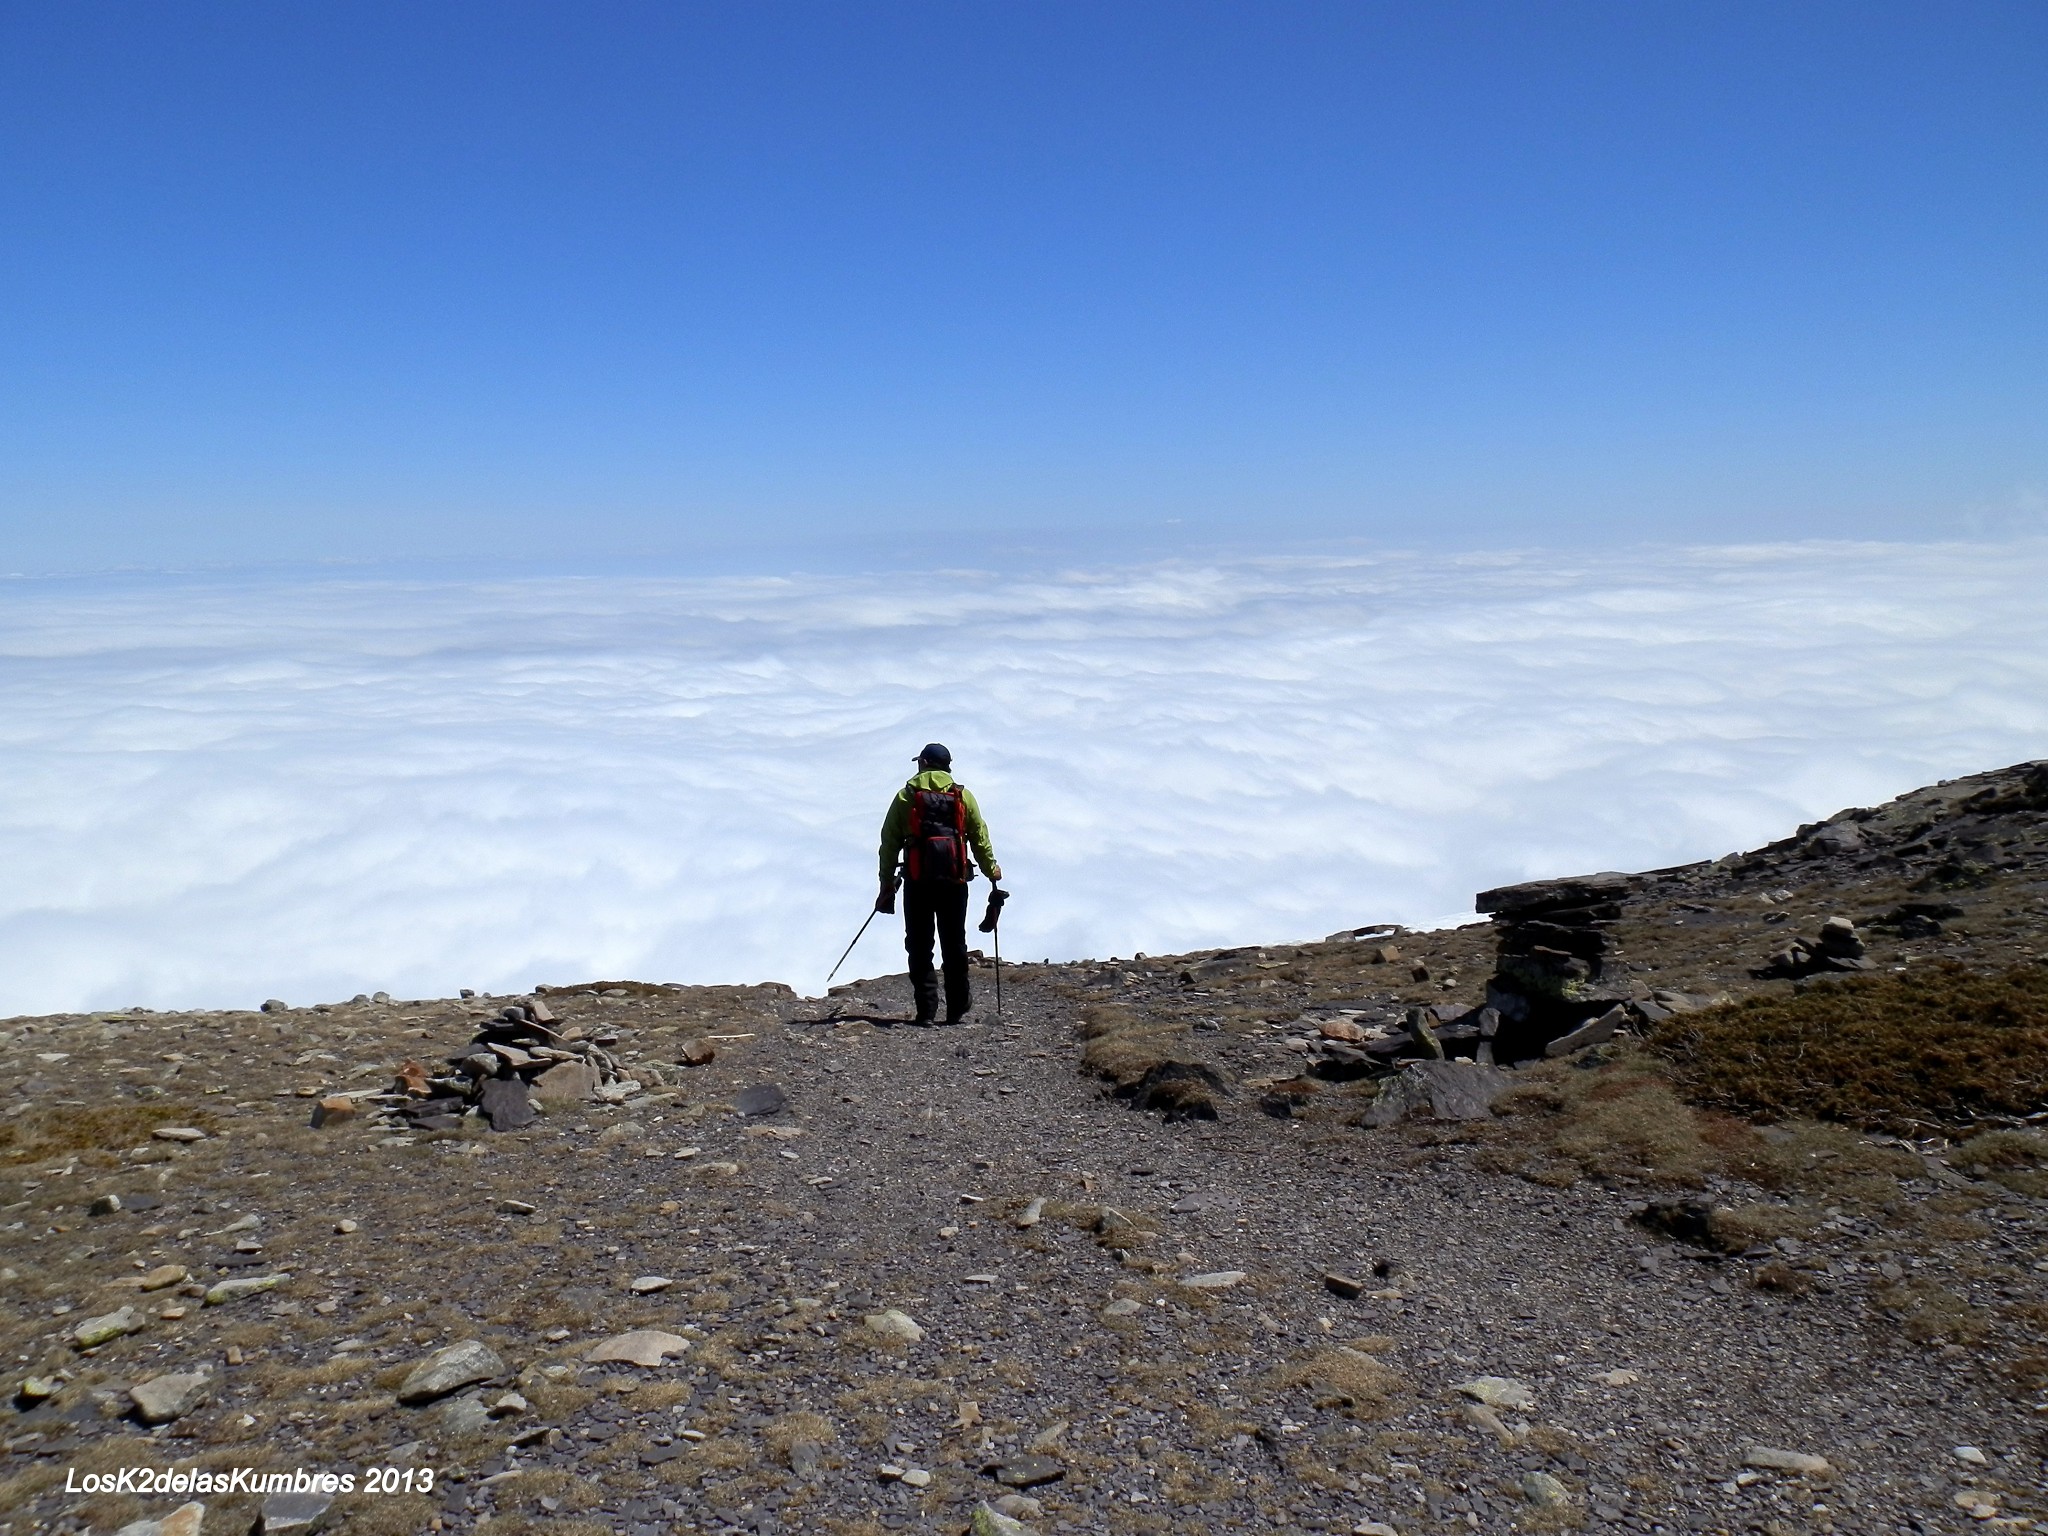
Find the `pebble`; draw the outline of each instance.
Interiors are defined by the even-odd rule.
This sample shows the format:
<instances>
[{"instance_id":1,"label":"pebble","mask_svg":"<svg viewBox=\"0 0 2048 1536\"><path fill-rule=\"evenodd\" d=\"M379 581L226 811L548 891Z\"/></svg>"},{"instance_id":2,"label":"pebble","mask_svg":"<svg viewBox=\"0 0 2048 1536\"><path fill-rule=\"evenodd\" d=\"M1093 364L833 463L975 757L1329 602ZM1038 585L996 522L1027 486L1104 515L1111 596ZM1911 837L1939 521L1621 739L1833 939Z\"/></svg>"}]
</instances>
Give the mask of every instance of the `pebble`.
<instances>
[{"instance_id":1,"label":"pebble","mask_svg":"<svg viewBox=\"0 0 2048 1536\"><path fill-rule=\"evenodd\" d=\"M538 1207L533 1203L516 1199L504 1199L499 1202L497 1209L500 1213L515 1215L532 1215L537 1213Z\"/></svg>"},{"instance_id":2,"label":"pebble","mask_svg":"<svg viewBox=\"0 0 2048 1536\"><path fill-rule=\"evenodd\" d=\"M1043 1504L1037 1499L1028 1495L1013 1492L1002 1495L988 1502L995 1511L1017 1520L1040 1518L1044 1512Z\"/></svg>"},{"instance_id":3,"label":"pebble","mask_svg":"<svg viewBox=\"0 0 2048 1536\"><path fill-rule=\"evenodd\" d=\"M153 1129L151 1134L155 1139L179 1143L192 1143L206 1139L206 1133L196 1128L161 1126Z\"/></svg>"},{"instance_id":4,"label":"pebble","mask_svg":"<svg viewBox=\"0 0 2048 1536\"><path fill-rule=\"evenodd\" d=\"M910 1487L921 1489L929 1486L932 1481L932 1473L927 1470L916 1468L905 1469L901 1476L901 1482Z\"/></svg>"},{"instance_id":5,"label":"pebble","mask_svg":"<svg viewBox=\"0 0 2048 1536\"><path fill-rule=\"evenodd\" d=\"M1361 1296L1367 1288L1364 1281L1333 1271L1322 1274L1322 1283L1331 1292L1345 1299L1355 1299Z\"/></svg>"},{"instance_id":6,"label":"pebble","mask_svg":"<svg viewBox=\"0 0 2048 1536\"><path fill-rule=\"evenodd\" d=\"M350 1235L360 1230L360 1223L352 1218L344 1218L335 1223L334 1230L338 1235Z\"/></svg>"},{"instance_id":7,"label":"pebble","mask_svg":"<svg viewBox=\"0 0 2048 1536\"><path fill-rule=\"evenodd\" d=\"M1972 1445L1962 1445L1954 1448L1953 1455L1959 1461L1970 1465L1982 1467L1989 1465L1989 1457L1979 1448Z\"/></svg>"},{"instance_id":8,"label":"pebble","mask_svg":"<svg viewBox=\"0 0 2048 1536\"><path fill-rule=\"evenodd\" d=\"M1234 1287L1247 1278L1246 1272L1231 1270L1198 1274L1182 1278L1179 1283L1184 1288L1199 1290L1220 1290Z\"/></svg>"},{"instance_id":9,"label":"pebble","mask_svg":"<svg viewBox=\"0 0 2048 1536\"><path fill-rule=\"evenodd\" d=\"M1624 1369L1615 1369L1600 1374L1595 1378L1600 1384L1613 1388L1620 1388L1636 1384L1640 1379L1640 1374L1634 1370Z\"/></svg>"},{"instance_id":10,"label":"pebble","mask_svg":"<svg viewBox=\"0 0 2048 1536\"><path fill-rule=\"evenodd\" d=\"M108 1193L94 1198L87 1207L87 1214L91 1217L100 1217L121 1212L124 1207L118 1194Z\"/></svg>"},{"instance_id":11,"label":"pebble","mask_svg":"<svg viewBox=\"0 0 2048 1536\"><path fill-rule=\"evenodd\" d=\"M177 1264L166 1264L154 1268L141 1275L136 1282L142 1292L153 1292L186 1282L190 1278L189 1271L185 1266Z\"/></svg>"},{"instance_id":12,"label":"pebble","mask_svg":"<svg viewBox=\"0 0 2048 1536\"><path fill-rule=\"evenodd\" d=\"M1015 1226L1021 1230L1032 1228L1041 1222L1046 1203L1043 1197L1032 1198L1015 1219Z\"/></svg>"},{"instance_id":13,"label":"pebble","mask_svg":"<svg viewBox=\"0 0 2048 1536\"><path fill-rule=\"evenodd\" d=\"M653 1275L636 1277L630 1284L630 1289L637 1294L650 1294L663 1291L671 1287L675 1282L669 1277Z\"/></svg>"},{"instance_id":14,"label":"pebble","mask_svg":"<svg viewBox=\"0 0 2048 1536\"><path fill-rule=\"evenodd\" d=\"M1571 1502L1569 1492L1555 1476L1541 1471L1531 1471L1522 1477L1520 1485L1525 1498L1532 1504L1540 1508L1553 1509L1565 1507Z\"/></svg>"},{"instance_id":15,"label":"pebble","mask_svg":"<svg viewBox=\"0 0 2048 1536\"><path fill-rule=\"evenodd\" d=\"M1112 1300L1103 1310L1103 1316L1120 1318L1135 1315L1142 1310L1141 1304L1133 1299L1125 1297Z\"/></svg>"}]
</instances>

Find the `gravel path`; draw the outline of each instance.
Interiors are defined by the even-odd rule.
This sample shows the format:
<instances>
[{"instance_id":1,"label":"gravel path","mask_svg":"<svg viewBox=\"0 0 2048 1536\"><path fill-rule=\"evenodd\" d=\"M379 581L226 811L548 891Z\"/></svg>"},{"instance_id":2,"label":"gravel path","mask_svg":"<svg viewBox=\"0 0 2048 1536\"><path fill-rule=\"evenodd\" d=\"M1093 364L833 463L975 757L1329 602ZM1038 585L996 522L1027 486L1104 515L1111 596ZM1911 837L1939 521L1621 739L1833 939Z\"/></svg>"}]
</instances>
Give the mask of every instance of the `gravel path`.
<instances>
[{"instance_id":1,"label":"gravel path","mask_svg":"<svg viewBox=\"0 0 2048 1536\"><path fill-rule=\"evenodd\" d=\"M870 1022L909 1007L900 977L824 1006L767 990L691 989L668 1001L566 1004L573 1016L630 1022L627 1057L685 1031L718 1030L719 1060L623 1107L560 1110L523 1132L402 1138L363 1124L312 1131L290 1084L326 1038L330 1069L459 1046L460 1003L298 1013L37 1024L16 1045L83 1080L94 1049L135 1054L140 1032L177 1038L175 1073L217 1074L251 1094L207 1141L93 1172L18 1169L6 1232L8 1345L23 1373L71 1369L76 1380L43 1406L15 1403L0 1531L111 1529L169 1501L82 1500L62 1484L67 1466L409 1464L437 1469L432 1495L343 1501L347 1530L591 1533L963 1530L977 1501L1010 1496L1036 1531L1537 1531L1914 1532L2039 1526L2040 1416L1973 1348L1914 1344L1877 1319L1854 1282L1880 1236L1843 1217L1812 1238L1818 1286L1796 1296L1757 1289L1751 1265L1693 1255L1628 1223L1639 1197L1588 1183L1552 1190L1480 1166L1484 1145L1430 1126L1366 1132L1335 1119L1273 1120L1241 1092L1219 1121L1170 1124L1107 1099L1076 1067L1075 998L1092 972L1031 967L1011 974L1006 1021L927 1030ZM2044 1206L1999 1192L1957 1236L1954 1265L2038 1262ZM465 1338L488 1342L505 1364L477 1398L406 1407L393 1396L421 1357ZM223 1306L90 1290L165 1262L192 1266L195 1290L231 1274L291 1273L280 1289ZM213 1370L207 1403L154 1432L112 1414L108 1401L157 1371ZM594 1343L635 1326L673 1330L692 1345L659 1368L584 1362ZM124 1299L150 1311L149 1327L82 1355L67 1330ZM94 1189L157 1190L158 1208L93 1221L81 1209ZM1826 1458L1828 1474L1744 1468L1758 1447ZM741 1088L774 1082L788 1107L750 1119L729 1109ZM865 1320L895 1309L916 1322L921 1339L883 1338ZM206 1528L244 1530L254 1503L228 1498ZM278 1030L300 1056L252 1049L260 1030ZM237 1240L264 1250L231 1270ZM1974 1489L1983 1523L1956 1503Z\"/></svg>"},{"instance_id":2,"label":"gravel path","mask_svg":"<svg viewBox=\"0 0 2048 1536\"><path fill-rule=\"evenodd\" d=\"M1068 1005L1020 977L1004 1025L932 1030L797 1024L776 1074L792 1105L771 1123L804 1133L785 1142L732 1119L702 1131L699 1158L745 1164L719 1191L612 1167L556 1193L593 1212L674 1195L703 1243L627 1242L604 1263L723 1289L730 1304L693 1319L724 1342L678 1374L696 1390L666 1415L629 1417L638 1437L685 1428L754 1443L799 1409L831 1421L826 1466L807 1481L749 1451L698 1484L609 1467L605 1506L627 1528L803 1530L818 1516L870 1517L886 1528L960 1529L974 1500L1005 1491L983 1468L1039 1447L1064 1476L1036 1489L1045 1530L1347 1530L1376 1519L1403 1531L1541 1529L1919 1531L1971 1527L1953 1494L2004 1484L2006 1512L2024 1501L2032 1458L1999 1456L2038 1443L2019 1409L1985 1385L1971 1356L1885 1346L1848 1309L1767 1295L1629 1225L1630 1198L1588 1184L1552 1192L1470 1167L1470 1148L1406 1132L1324 1132L1239 1111L1221 1122L1169 1125L1106 1102L1074 1071ZM1534 1406L1484 1411L1453 1388L1484 1375L1525 1383ZM1835 1474L1812 1478L1743 1468L1758 1446L1825 1456ZM891 1307L915 1319L925 1336L910 1346L874 1343L862 1318ZM1523 1483L1537 1472L1558 1478L1569 1505L1540 1510ZM885 1465L933 1474L923 1489L883 1476ZM1181 1282L1233 1270L1244 1279L1210 1291ZM1364 1282L1351 1300L1325 1286L1326 1271ZM1015 1218L1033 1198L1048 1202L1039 1223L1020 1231ZM1957 1461L1960 1445L1985 1447L1991 1470ZM1107 1206L1135 1224L1098 1233Z\"/></svg>"}]
</instances>

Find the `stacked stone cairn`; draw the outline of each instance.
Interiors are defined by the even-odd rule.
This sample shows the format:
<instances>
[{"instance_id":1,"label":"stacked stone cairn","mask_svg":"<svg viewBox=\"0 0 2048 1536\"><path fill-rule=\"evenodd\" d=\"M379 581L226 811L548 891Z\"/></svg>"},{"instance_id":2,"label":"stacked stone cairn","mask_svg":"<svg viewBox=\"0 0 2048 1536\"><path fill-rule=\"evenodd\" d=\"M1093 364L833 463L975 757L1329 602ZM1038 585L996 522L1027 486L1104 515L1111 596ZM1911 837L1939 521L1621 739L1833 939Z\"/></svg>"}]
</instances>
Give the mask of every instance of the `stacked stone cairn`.
<instances>
[{"instance_id":1,"label":"stacked stone cairn","mask_svg":"<svg viewBox=\"0 0 2048 1536\"><path fill-rule=\"evenodd\" d=\"M543 1000L536 998L503 1006L495 1016L484 1021L468 1046L447 1058L448 1070L435 1074L414 1060L400 1067L393 1086L398 1122L413 1131L445 1131L459 1128L465 1116L481 1116L494 1131L516 1130L534 1122L535 1100L580 1103L594 1098L622 1100L641 1086L627 1078L618 1060L580 1032L557 1033L559 1021Z\"/></svg>"},{"instance_id":2,"label":"stacked stone cairn","mask_svg":"<svg viewBox=\"0 0 2048 1536\"><path fill-rule=\"evenodd\" d=\"M1478 894L1475 909L1492 916L1498 936L1495 974L1488 980L1481 1032L1490 1047L1481 1057L1507 1063L1547 1055L1559 1055L1609 1038L1629 1020L1630 989L1609 980L1609 964L1614 951L1611 930L1633 885L1630 876L1606 873L1503 887Z\"/></svg>"},{"instance_id":3,"label":"stacked stone cairn","mask_svg":"<svg viewBox=\"0 0 2048 1536\"><path fill-rule=\"evenodd\" d=\"M1751 973L1761 979L1800 979L1822 973L1849 973L1871 970L1874 964L1865 956L1865 944L1849 918L1834 915L1823 923L1815 940L1796 936ZM1929 923L1935 933L1940 931L1939 923ZM1944 912L1958 909L1943 907Z\"/></svg>"}]
</instances>

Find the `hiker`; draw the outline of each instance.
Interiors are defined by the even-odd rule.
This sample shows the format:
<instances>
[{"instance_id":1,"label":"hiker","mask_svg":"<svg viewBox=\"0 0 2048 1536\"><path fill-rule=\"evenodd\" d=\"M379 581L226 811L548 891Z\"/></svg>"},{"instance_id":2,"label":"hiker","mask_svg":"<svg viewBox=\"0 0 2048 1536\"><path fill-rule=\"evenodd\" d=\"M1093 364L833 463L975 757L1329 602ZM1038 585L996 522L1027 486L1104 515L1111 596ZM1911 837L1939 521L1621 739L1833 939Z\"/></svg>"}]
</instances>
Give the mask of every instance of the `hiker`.
<instances>
[{"instance_id":1,"label":"hiker","mask_svg":"<svg viewBox=\"0 0 2048 1536\"><path fill-rule=\"evenodd\" d=\"M875 904L877 912L893 912L900 856L903 862L905 942L916 1007L915 1025L931 1025L938 1019L941 987L932 962L935 935L943 958L945 1024L959 1024L972 1006L965 932L969 883L976 863L993 883L1002 879L985 821L971 792L951 778L951 752L942 744L930 743L917 755L917 772L897 794L884 819L880 844L880 891Z\"/></svg>"}]
</instances>

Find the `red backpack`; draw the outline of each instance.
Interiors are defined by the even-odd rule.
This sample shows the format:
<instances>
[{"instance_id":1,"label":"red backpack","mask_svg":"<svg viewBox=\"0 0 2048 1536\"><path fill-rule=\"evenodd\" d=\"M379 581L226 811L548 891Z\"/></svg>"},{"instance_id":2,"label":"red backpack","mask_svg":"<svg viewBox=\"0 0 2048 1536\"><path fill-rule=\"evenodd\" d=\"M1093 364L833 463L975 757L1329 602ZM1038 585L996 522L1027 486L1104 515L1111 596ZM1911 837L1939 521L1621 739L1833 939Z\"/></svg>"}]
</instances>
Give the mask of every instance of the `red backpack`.
<instances>
[{"instance_id":1,"label":"red backpack","mask_svg":"<svg viewBox=\"0 0 2048 1536\"><path fill-rule=\"evenodd\" d=\"M906 874L911 881L932 880L964 882L969 879L970 863L965 802L959 785L943 789L911 789L909 793L909 816L906 840Z\"/></svg>"}]
</instances>

